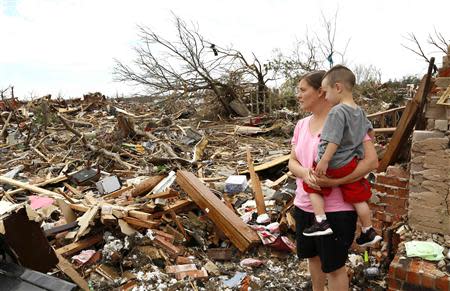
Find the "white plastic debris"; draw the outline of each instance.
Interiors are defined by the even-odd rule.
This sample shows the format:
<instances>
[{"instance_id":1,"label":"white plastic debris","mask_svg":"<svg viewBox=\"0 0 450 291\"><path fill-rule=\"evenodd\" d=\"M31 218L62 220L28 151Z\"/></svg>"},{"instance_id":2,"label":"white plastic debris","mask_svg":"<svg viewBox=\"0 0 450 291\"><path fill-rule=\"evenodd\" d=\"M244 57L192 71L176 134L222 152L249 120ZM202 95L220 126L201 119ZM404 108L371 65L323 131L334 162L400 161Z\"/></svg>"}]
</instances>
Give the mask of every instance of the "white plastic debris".
<instances>
[{"instance_id":1,"label":"white plastic debris","mask_svg":"<svg viewBox=\"0 0 450 291\"><path fill-rule=\"evenodd\" d=\"M230 194L243 192L247 187L248 183L247 179L245 175L231 175L233 176L229 176L225 182L225 192Z\"/></svg>"},{"instance_id":2,"label":"white plastic debris","mask_svg":"<svg viewBox=\"0 0 450 291\"><path fill-rule=\"evenodd\" d=\"M97 182L96 181L96 186L101 195L108 194L118 190L121 188L121 184L117 176L109 176L105 178Z\"/></svg>"},{"instance_id":3,"label":"white plastic debris","mask_svg":"<svg viewBox=\"0 0 450 291\"><path fill-rule=\"evenodd\" d=\"M268 214L266 213L259 215L256 220L257 223L260 224L265 224L270 222L270 218Z\"/></svg>"},{"instance_id":4,"label":"white plastic debris","mask_svg":"<svg viewBox=\"0 0 450 291\"><path fill-rule=\"evenodd\" d=\"M167 177L166 177L157 184L151 192L151 194L155 194L160 193L164 191L171 186L174 182L176 178L176 173L173 171L171 171L168 175Z\"/></svg>"}]
</instances>

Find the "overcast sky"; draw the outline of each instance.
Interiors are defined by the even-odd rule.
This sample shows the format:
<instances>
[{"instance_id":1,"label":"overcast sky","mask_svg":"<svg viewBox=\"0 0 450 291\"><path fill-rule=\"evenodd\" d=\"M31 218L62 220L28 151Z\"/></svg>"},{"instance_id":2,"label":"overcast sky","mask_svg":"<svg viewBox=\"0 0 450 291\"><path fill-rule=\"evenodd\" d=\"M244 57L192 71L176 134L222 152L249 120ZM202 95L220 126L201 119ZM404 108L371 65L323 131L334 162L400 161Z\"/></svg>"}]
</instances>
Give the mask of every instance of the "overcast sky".
<instances>
[{"instance_id":1,"label":"overcast sky","mask_svg":"<svg viewBox=\"0 0 450 291\"><path fill-rule=\"evenodd\" d=\"M373 0L330 1L258 0L252 1L238 0L218 1L214 0L202 1L171 0L157 1L133 0L122 1L102 0L0 0L0 89L14 84L17 96L22 98L50 94L54 96L78 97L87 92L99 91L107 95L128 94L135 91L132 86L112 81L113 58L128 61L133 59L133 46L137 42L136 25L146 25L170 40L173 34L173 18L171 11L185 20L197 23L201 34L213 42L222 46L231 46L247 54L254 52L262 61L271 58L273 49L290 50L295 41L304 37L306 30L321 32L321 12L330 17L338 10L337 45L342 47L346 41L351 39L346 54L349 67L359 64L373 65L381 70L383 80L414 74L421 75L426 73L427 64L420 58L404 49L400 44L407 44L405 38L409 32L414 32L424 44L429 33L433 33L435 28L450 40L450 0L413 1ZM431 54L437 50L425 46L426 52ZM442 54L437 54L437 64L442 62Z\"/></svg>"}]
</instances>

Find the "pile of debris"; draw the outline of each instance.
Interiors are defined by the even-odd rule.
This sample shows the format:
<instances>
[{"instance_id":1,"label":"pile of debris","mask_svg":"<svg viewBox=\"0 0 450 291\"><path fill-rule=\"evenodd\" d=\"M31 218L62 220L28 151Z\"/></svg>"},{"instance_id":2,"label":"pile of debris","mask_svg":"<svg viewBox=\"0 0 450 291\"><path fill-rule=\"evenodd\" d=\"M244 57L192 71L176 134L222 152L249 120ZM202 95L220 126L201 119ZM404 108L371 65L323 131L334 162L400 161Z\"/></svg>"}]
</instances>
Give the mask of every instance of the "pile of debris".
<instances>
[{"instance_id":1,"label":"pile of debris","mask_svg":"<svg viewBox=\"0 0 450 291\"><path fill-rule=\"evenodd\" d=\"M50 95L13 108L6 103L1 119L0 168L0 228L4 263L16 263L28 269L49 274L54 278L70 279L83 289L108 290L119 287L123 290L174 290L193 289L214 290L240 288L307 288L309 280L305 264L300 266L295 256L294 221L290 212L293 202L295 183L286 167L289 156L292 123L268 118L238 118L226 124L199 120L183 107L177 112L168 114L141 103L130 103L105 99L102 94L85 95L83 100L52 100ZM74 286L62 280L57 290L69 290Z\"/></svg>"}]
</instances>

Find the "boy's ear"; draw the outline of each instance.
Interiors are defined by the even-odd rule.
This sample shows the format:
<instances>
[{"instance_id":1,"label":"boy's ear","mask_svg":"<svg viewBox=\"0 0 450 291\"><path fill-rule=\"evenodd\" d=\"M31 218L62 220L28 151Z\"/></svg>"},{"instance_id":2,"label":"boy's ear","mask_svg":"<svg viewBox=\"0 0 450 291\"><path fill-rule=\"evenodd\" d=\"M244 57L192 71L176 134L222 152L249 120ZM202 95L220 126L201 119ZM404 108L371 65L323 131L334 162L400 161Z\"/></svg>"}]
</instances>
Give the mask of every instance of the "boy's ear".
<instances>
[{"instance_id":1,"label":"boy's ear","mask_svg":"<svg viewBox=\"0 0 450 291\"><path fill-rule=\"evenodd\" d=\"M342 93L342 92L344 89L344 85L341 83L340 82L336 82L335 85L335 87L338 93Z\"/></svg>"}]
</instances>

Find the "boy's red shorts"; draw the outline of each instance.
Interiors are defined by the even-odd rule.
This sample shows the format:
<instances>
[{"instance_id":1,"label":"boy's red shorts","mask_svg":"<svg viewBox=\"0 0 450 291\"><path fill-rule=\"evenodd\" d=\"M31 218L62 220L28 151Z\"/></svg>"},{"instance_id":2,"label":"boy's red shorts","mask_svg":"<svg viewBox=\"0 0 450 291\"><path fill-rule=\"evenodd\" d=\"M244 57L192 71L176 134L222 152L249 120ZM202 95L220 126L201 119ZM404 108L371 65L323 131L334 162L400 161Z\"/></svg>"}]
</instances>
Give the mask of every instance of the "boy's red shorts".
<instances>
[{"instance_id":1,"label":"boy's red shorts","mask_svg":"<svg viewBox=\"0 0 450 291\"><path fill-rule=\"evenodd\" d=\"M356 203L366 201L371 197L371 188L369 182L364 177L358 181L347 184L343 184L339 186L342 192L344 201L351 203ZM357 158L355 158L348 163L348 164L336 169L328 169L326 173L328 177L333 178L340 178L348 175L353 172L357 165ZM316 193L320 194L324 196L328 196L331 192L332 187L321 187L321 190L319 191L310 187L303 181L303 187L306 193ZM314 162L314 169L316 165Z\"/></svg>"}]
</instances>

